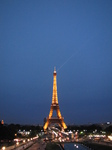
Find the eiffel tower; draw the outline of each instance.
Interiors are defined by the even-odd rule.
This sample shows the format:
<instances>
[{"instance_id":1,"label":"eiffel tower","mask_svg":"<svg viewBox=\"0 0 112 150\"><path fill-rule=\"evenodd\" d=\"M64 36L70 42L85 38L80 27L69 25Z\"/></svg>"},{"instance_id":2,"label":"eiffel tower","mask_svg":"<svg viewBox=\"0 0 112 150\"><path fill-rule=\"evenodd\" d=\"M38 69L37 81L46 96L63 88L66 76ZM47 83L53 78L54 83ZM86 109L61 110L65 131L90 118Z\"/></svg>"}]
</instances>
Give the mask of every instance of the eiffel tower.
<instances>
[{"instance_id":1,"label":"eiffel tower","mask_svg":"<svg viewBox=\"0 0 112 150\"><path fill-rule=\"evenodd\" d=\"M53 76L54 76L53 83L53 91L52 98L52 102L49 115L46 119L46 121L43 128L45 129L43 130L46 130L50 124L55 124L55 123L59 125L62 129L66 129L67 127L64 121L64 119L61 115L61 113L59 107L58 101L57 90L57 83L56 78L57 72L56 74L56 70L54 67L54 71ZM56 111L57 117L53 117L53 113L54 109Z\"/></svg>"}]
</instances>

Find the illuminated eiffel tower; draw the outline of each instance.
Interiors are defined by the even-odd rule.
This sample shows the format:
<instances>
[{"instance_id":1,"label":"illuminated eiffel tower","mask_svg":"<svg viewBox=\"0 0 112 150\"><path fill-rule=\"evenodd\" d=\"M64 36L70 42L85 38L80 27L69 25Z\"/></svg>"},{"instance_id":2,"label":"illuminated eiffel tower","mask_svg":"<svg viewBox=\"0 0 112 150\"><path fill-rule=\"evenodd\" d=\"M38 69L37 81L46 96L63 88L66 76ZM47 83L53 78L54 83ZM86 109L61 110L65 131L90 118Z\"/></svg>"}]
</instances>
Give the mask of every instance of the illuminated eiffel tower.
<instances>
[{"instance_id":1,"label":"illuminated eiffel tower","mask_svg":"<svg viewBox=\"0 0 112 150\"><path fill-rule=\"evenodd\" d=\"M64 119L61 115L61 113L59 107L58 101L57 90L57 83L56 78L57 72L56 74L56 69L54 69L53 77L54 75L53 84L53 91L52 98L52 102L49 115L46 119L46 120L45 124L43 128L45 129L43 130L46 130L50 124L55 124L55 123L59 125L62 129L66 129L67 127L64 121ZM56 111L57 117L53 117L53 115L52 117L53 113L54 109Z\"/></svg>"}]
</instances>

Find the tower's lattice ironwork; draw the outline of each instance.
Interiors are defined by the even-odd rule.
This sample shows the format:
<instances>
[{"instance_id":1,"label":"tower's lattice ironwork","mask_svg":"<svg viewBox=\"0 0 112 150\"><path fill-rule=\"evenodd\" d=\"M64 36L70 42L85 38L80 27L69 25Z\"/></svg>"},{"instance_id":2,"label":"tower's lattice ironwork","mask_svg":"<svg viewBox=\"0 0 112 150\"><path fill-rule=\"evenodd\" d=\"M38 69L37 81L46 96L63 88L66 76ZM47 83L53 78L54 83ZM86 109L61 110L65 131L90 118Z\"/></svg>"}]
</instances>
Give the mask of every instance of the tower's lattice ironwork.
<instances>
[{"instance_id":1,"label":"tower's lattice ironwork","mask_svg":"<svg viewBox=\"0 0 112 150\"><path fill-rule=\"evenodd\" d=\"M44 128L45 131L51 123L52 125L52 123L55 124L55 123L59 125L61 128L66 129L67 127L64 121L64 119L61 115L61 113L59 107L58 101L57 88L57 83L56 78L57 72L56 74L56 69L54 69L53 78L54 76L53 81L53 91L52 98L52 102L50 110L49 115L46 119L46 121L43 128ZM57 116L55 117L53 117L53 112L55 109Z\"/></svg>"}]
</instances>

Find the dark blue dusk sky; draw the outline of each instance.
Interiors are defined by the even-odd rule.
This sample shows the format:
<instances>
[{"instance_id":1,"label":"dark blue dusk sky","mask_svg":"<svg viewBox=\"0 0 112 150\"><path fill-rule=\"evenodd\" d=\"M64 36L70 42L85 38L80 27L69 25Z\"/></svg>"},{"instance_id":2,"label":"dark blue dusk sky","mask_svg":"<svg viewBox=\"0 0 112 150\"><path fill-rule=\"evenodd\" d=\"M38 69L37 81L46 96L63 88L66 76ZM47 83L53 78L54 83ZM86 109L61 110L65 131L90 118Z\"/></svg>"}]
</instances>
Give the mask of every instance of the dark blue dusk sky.
<instances>
[{"instance_id":1,"label":"dark blue dusk sky","mask_svg":"<svg viewBox=\"0 0 112 150\"><path fill-rule=\"evenodd\" d=\"M4 120L5 123L34 124L43 124L43 119L48 116L52 99L53 74L54 66L56 66L57 74L58 98L61 112L66 124L78 124L97 123L109 121L112 121L112 0L36 0L0 0L0 120Z\"/></svg>"}]
</instances>

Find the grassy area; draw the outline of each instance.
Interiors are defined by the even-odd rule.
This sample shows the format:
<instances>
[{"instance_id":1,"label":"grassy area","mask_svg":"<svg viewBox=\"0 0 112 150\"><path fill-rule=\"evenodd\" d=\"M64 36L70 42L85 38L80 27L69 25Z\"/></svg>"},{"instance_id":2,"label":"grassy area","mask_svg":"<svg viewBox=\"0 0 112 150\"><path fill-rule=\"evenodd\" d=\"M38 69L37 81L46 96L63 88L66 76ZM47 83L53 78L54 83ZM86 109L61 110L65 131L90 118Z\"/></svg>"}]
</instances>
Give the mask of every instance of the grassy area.
<instances>
[{"instance_id":1,"label":"grassy area","mask_svg":"<svg viewBox=\"0 0 112 150\"><path fill-rule=\"evenodd\" d=\"M49 143L46 145L46 149L44 150L61 150L59 145L58 145L55 143Z\"/></svg>"},{"instance_id":2,"label":"grassy area","mask_svg":"<svg viewBox=\"0 0 112 150\"><path fill-rule=\"evenodd\" d=\"M84 145L94 150L112 150L112 147L110 146L103 145L92 143L83 143Z\"/></svg>"}]
</instances>

